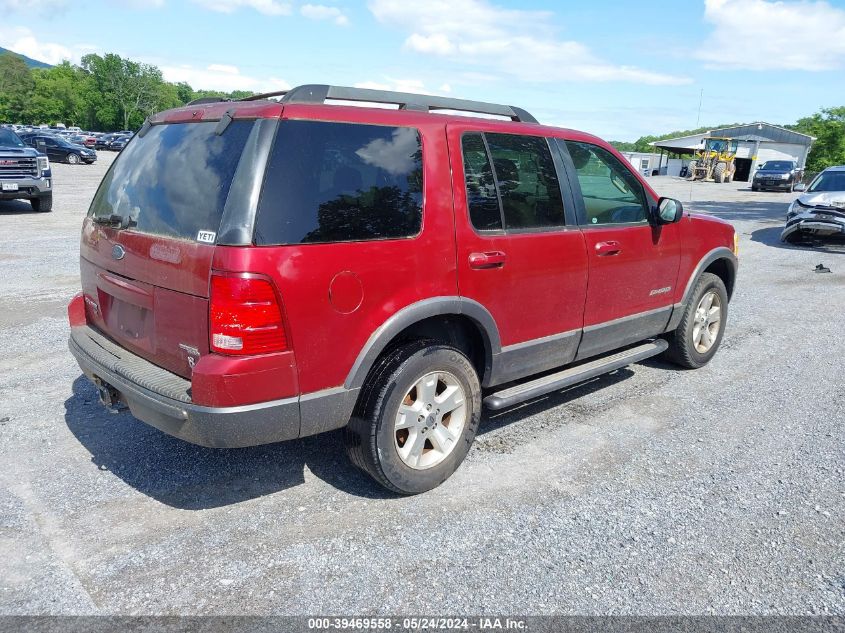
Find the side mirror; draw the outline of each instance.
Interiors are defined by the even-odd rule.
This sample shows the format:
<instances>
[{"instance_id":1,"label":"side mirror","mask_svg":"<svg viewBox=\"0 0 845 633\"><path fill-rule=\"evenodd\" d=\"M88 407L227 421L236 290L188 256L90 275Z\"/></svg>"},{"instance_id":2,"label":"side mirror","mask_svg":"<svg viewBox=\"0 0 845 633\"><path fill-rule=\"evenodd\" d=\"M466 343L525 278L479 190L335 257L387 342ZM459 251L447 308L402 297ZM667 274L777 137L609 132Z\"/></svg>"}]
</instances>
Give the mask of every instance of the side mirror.
<instances>
[{"instance_id":1,"label":"side mirror","mask_svg":"<svg viewBox=\"0 0 845 633\"><path fill-rule=\"evenodd\" d=\"M806 185L803 183L796 183L793 188L793 191L800 192L802 192L806 190Z\"/></svg>"},{"instance_id":2,"label":"side mirror","mask_svg":"<svg viewBox=\"0 0 845 633\"><path fill-rule=\"evenodd\" d=\"M656 213L654 215L654 224L661 225L675 223L681 220L683 216L683 207L681 201L671 198L665 197L661 197L658 202Z\"/></svg>"}]
</instances>

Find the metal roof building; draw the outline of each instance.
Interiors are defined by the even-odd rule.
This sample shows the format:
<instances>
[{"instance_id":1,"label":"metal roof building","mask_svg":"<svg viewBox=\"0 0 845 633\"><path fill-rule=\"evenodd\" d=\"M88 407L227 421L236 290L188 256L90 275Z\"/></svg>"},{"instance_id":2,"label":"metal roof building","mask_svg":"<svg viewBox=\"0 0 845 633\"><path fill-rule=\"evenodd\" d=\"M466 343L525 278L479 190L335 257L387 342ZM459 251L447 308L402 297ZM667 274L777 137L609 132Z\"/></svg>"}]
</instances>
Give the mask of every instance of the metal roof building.
<instances>
[{"instance_id":1,"label":"metal roof building","mask_svg":"<svg viewBox=\"0 0 845 633\"><path fill-rule=\"evenodd\" d=\"M733 138L739 141L736 157L736 169L735 180L747 181L758 167L768 160L791 160L797 163L799 167L804 167L814 137L763 122L715 129L704 133L662 140L651 143L655 148L673 153L692 156L695 151L703 147L704 139L708 137L722 137Z\"/></svg>"}]
</instances>

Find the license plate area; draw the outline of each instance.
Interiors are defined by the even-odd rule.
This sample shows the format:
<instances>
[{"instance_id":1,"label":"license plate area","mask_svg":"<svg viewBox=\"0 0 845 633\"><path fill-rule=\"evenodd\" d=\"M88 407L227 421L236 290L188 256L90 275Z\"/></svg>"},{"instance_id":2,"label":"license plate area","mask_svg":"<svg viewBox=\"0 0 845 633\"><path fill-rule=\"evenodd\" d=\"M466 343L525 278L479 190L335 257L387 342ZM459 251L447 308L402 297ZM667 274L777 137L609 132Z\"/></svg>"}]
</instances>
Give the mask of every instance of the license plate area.
<instances>
[{"instance_id":1,"label":"license plate area","mask_svg":"<svg viewBox=\"0 0 845 633\"><path fill-rule=\"evenodd\" d=\"M107 331L116 338L127 343L136 348L150 352L154 351L153 339L154 325L154 315L153 311L118 298L101 289L98 289L98 296L102 317L105 322Z\"/></svg>"},{"instance_id":2,"label":"license plate area","mask_svg":"<svg viewBox=\"0 0 845 633\"><path fill-rule=\"evenodd\" d=\"M18 191L19 187L18 183L2 183L2 191Z\"/></svg>"}]
</instances>

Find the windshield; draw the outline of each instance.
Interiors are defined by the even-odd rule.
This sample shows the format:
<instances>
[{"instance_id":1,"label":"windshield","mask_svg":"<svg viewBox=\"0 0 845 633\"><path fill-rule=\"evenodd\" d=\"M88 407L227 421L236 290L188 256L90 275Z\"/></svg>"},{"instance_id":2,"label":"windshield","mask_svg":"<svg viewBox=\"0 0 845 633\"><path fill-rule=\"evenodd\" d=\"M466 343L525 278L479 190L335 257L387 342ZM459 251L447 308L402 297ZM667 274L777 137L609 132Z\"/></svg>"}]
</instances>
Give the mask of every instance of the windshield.
<instances>
[{"instance_id":1,"label":"windshield","mask_svg":"<svg viewBox=\"0 0 845 633\"><path fill-rule=\"evenodd\" d=\"M0 146L9 147L24 147L25 145L21 140L15 133L10 130L3 128L5 129L0 129Z\"/></svg>"},{"instance_id":2,"label":"windshield","mask_svg":"<svg viewBox=\"0 0 845 633\"><path fill-rule=\"evenodd\" d=\"M92 202L89 213L95 217L104 218L115 215L128 220L134 231L193 240L203 234L203 241L212 242L219 227L233 177L254 121L232 121L222 134L216 134L217 122L161 124L153 125L146 134L128 143L103 180Z\"/></svg>"},{"instance_id":3,"label":"windshield","mask_svg":"<svg viewBox=\"0 0 845 633\"><path fill-rule=\"evenodd\" d=\"M822 192L845 191L845 171L832 171L828 172L822 172L810 185L807 190L809 192Z\"/></svg>"},{"instance_id":4,"label":"windshield","mask_svg":"<svg viewBox=\"0 0 845 633\"><path fill-rule=\"evenodd\" d=\"M794 164L790 161L767 161L760 169L767 170L793 170Z\"/></svg>"}]
</instances>

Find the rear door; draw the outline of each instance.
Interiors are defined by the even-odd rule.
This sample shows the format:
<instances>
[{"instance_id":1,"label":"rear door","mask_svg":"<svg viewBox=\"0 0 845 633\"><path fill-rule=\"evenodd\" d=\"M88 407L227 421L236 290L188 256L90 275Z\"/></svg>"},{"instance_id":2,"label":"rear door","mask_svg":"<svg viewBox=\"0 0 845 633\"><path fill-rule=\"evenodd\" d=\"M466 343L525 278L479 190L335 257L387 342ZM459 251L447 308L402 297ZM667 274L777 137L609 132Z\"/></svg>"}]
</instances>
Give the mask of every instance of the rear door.
<instances>
[{"instance_id":1,"label":"rear door","mask_svg":"<svg viewBox=\"0 0 845 633\"><path fill-rule=\"evenodd\" d=\"M561 188L559 174L563 171L558 157L544 136L480 130L477 125L451 123L447 127L451 161L456 222L458 279L461 296L478 302L491 313L498 327L503 349L494 369L493 382L503 382L565 364L573 359L580 335L587 280L587 259L583 236L574 223L574 210L568 187Z\"/></svg>"},{"instance_id":2,"label":"rear door","mask_svg":"<svg viewBox=\"0 0 845 633\"><path fill-rule=\"evenodd\" d=\"M134 139L116 160L99 187L84 225L81 248L81 275L89 322L121 345L156 364L185 377L190 377L192 363L208 351L208 309L209 281L214 244L235 172L255 122L235 120L220 134L216 122L154 124L144 136Z\"/></svg>"},{"instance_id":3,"label":"rear door","mask_svg":"<svg viewBox=\"0 0 845 633\"><path fill-rule=\"evenodd\" d=\"M649 208L657 202L624 162L605 148L592 143L579 141L561 141L559 145L565 160L575 175L572 181L579 221L584 236L589 260L589 280L584 311L584 331L578 353L580 359L631 344L663 332L669 320L680 261L679 226L675 224L653 226L648 222Z\"/></svg>"}]
</instances>

